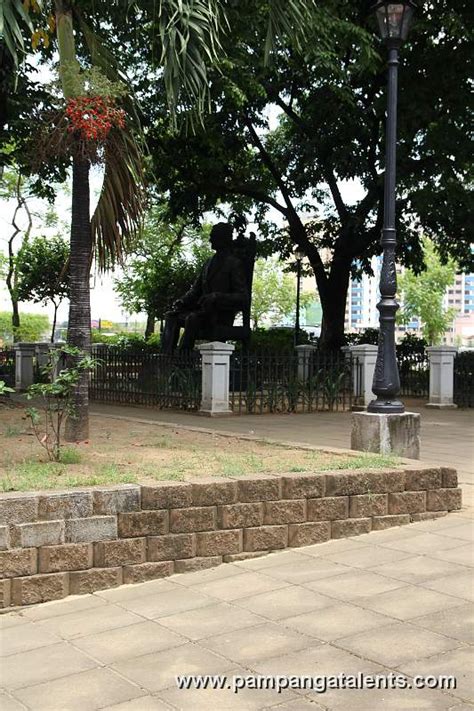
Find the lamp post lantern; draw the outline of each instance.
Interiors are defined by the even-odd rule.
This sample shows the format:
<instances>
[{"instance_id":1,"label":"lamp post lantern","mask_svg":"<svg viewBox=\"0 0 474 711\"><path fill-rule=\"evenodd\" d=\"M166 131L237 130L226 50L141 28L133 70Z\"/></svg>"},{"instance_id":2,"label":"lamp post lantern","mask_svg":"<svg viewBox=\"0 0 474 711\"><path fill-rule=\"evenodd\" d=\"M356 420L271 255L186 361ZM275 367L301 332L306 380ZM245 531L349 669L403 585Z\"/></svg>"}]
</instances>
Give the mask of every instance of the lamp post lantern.
<instances>
[{"instance_id":1,"label":"lamp post lantern","mask_svg":"<svg viewBox=\"0 0 474 711\"><path fill-rule=\"evenodd\" d=\"M386 414L405 412L404 404L398 399L400 384L396 355L395 338L395 316L398 306L396 299L397 286L395 256L396 240L395 215L396 151L398 55L400 46L407 36L410 24L416 5L412 0L401 2L388 2L383 0L373 3L372 8L377 18L381 37L388 49L388 85L386 131L386 153L384 191L384 219L381 240L383 259L380 280L380 290L381 300L377 305L380 323L378 349L372 389L377 398L371 401L367 408L368 412Z\"/></svg>"},{"instance_id":2,"label":"lamp post lantern","mask_svg":"<svg viewBox=\"0 0 474 711\"><path fill-rule=\"evenodd\" d=\"M300 311L301 289L301 273L302 261L305 257L305 253L301 250L298 247L295 251L295 256L297 264L297 282L296 305L295 323L294 340L294 344L295 346L299 345L300 323Z\"/></svg>"}]
</instances>

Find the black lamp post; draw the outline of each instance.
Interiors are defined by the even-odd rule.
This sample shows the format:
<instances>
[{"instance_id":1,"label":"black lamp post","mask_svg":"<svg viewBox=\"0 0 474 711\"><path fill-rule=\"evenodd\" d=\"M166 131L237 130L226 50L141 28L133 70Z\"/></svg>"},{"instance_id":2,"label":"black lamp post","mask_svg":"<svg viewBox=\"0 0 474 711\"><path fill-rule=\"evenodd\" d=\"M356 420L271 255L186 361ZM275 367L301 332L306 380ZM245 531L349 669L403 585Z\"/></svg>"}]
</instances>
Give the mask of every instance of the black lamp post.
<instances>
[{"instance_id":1,"label":"black lamp post","mask_svg":"<svg viewBox=\"0 0 474 711\"><path fill-rule=\"evenodd\" d=\"M305 253L301 249L296 249L295 254L297 265L297 283L296 304L295 325L294 342L295 346L299 345L300 323L300 311L301 289L301 273L302 261L305 257Z\"/></svg>"},{"instance_id":2,"label":"black lamp post","mask_svg":"<svg viewBox=\"0 0 474 711\"><path fill-rule=\"evenodd\" d=\"M396 291L397 287L395 257L396 238L395 221L396 143L398 57L400 45L406 39L416 3L410 0L403 2L393 2L379 1L374 3L372 8L377 18L381 37L388 49L388 85L386 135L386 156L384 190L384 221L381 239L383 259L380 281L381 301L377 304L380 326L378 348L372 390L376 397L368 406L368 412L383 414L401 413L405 411L404 405L397 397L400 390L400 382L397 363L395 341L395 316L398 306L396 299Z\"/></svg>"}]
</instances>

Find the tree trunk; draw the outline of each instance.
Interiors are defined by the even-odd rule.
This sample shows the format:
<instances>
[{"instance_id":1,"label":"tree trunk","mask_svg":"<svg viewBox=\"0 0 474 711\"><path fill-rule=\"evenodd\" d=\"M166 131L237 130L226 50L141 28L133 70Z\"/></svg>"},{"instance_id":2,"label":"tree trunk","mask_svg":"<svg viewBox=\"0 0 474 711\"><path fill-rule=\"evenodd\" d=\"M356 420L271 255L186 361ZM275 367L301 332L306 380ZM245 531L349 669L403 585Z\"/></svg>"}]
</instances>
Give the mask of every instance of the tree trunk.
<instances>
[{"instance_id":1,"label":"tree trunk","mask_svg":"<svg viewBox=\"0 0 474 711\"><path fill-rule=\"evenodd\" d=\"M338 351L345 343L344 327L345 319L345 313L350 275L350 263L333 264L328 280L323 291L320 295L323 315L320 339L320 347L325 350Z\"/></svg>"},{"instance_id":2,"label":"tree trunk","mask_svg":"<svg viewBox=\"0 0 474 711\"><path fill-rule=\"evenodd\" d=\"M72 359L72 367L76 364L80 358L90 353L90 336L91 322L90 299L90 284L89 280L92 249L92 239L90 221L89 190L89 162L75 158L73 162L71 234L70 249L70 303L67 342L81 351L81 355ZM64 438L68 441L79 441L87 439L89 435L88 400L89 372L83 372L75 389L73 405L74 413L67 418Z\"/></svg>"},{"instance_id":3,"label":"tree trunk","mask_svg":"<svg viewBox=\"0 0 474 711\"><path fill-rule=\"evenodd\" d=\"M147 315L147 319L145 331L145 339L147 339L154 334L155 328L155 317L152 313L148 313Z\"/></svg>"},{"instance_id":4,"label":"tree trunk","mask_svg":"<svg viewBox=\"0 0 474 711\"><path fill-rule=\"evenodd\" d=\"M50 342L54 344L54 336L56 327L57 317L57 313L59 305L60 304L56 304L53 300L54 311L53 316L53 322L52 326Z\"/></svg>"}]
</instances>

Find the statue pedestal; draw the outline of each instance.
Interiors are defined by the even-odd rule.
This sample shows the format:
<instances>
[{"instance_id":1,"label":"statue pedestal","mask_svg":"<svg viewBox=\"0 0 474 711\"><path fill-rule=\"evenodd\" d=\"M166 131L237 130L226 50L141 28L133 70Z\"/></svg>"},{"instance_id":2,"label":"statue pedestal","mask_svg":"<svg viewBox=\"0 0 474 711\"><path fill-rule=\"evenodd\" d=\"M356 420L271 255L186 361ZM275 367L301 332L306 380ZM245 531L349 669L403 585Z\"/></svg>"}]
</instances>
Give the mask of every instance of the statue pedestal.
<instances>
[{"instance_id":1,"label":"statue pedestal","mask_svg":"<svg viewBox=\"0 0 474 711\"><path fill-rule=\"evenodd\" d=\"M354 412L352 416L351 449L356 450L387 454L414 459L420 459L420 426L421 416L417 413L383 414L364 412Z\"/></svg>"},{"instance_id":2,"label":"statue pedestal","mask_svg":"<svg viewBox=\"0 0 474 711\"><path fill-rule=\"evenodd\" d=\"M233 345L221 342L216 341L199 345L202 361L202 393L199 414L204 416L215 417L228 416L233 414L229 404L230 362L230 357L234 349Z\"/></svg>"}]
</instances>

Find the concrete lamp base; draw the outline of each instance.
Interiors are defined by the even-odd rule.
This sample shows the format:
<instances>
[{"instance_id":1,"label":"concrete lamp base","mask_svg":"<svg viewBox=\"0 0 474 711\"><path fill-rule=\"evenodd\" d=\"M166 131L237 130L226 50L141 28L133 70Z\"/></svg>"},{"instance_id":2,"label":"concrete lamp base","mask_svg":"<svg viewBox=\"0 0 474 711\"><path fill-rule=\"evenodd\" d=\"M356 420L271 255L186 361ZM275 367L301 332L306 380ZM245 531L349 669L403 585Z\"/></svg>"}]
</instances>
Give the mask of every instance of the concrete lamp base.
<instances>
[{"instance_id":1,"label":"concrete lamp base","mask_svg":"<svg viewBox=\"0 0 474 711\"><path fill-rule=\"evenodd\" d=\"M420 459L420 422L421 418L418 413L384 414L364 412L354 412L352 416L351 449L355 450L366 451L383 454L387 454L414 459Z\"/></svg>"}]
</instances>

